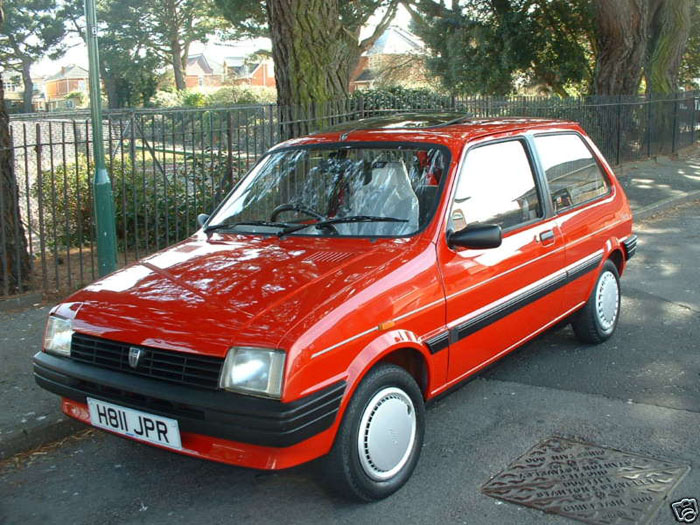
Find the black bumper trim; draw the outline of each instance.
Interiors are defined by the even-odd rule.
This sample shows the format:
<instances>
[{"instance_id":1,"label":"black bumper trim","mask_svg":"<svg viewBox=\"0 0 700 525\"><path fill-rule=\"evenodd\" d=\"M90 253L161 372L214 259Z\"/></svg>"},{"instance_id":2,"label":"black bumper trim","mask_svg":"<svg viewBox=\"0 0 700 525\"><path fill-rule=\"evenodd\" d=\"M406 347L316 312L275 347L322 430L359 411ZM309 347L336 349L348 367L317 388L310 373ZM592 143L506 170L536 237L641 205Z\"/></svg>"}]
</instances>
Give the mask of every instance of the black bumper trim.
<instances>
[{"instance_id":1,"label":"black bumper trim","mask_svg":"<svg viewBox=\"0 0 700 525\"><path fill-rule=\"evenodd\" d=\"M622 241L625 251L627 261L628 260L635 255L637 248L638 239L637 235L633 235Z\"/></svg>"},{"instance_id":2,"label":"black bumper trim","mask_svg":"<svg viewBox=\"0 0 700 525\"><path fill-rule=\"evenodd\" d=\"M38 385L63 397L83 403L89 397L175 419L182 431L263 446L284 447L295 445L329 428L335 421L345 389L346 383L342 381L298 400L288 403L222 391L211 391L199 388L172 384L166 382L105 369L40 352L34 356L34 376Z\"/></svg>"}]
</instances>

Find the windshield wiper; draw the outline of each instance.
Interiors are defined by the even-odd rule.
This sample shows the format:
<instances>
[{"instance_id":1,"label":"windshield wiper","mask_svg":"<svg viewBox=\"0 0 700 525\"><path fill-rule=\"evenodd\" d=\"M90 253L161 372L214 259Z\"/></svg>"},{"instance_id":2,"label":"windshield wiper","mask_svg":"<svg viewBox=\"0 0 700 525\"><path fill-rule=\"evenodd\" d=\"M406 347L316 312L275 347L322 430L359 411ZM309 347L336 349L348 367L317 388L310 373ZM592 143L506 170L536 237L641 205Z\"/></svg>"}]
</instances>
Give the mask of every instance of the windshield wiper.
<instances>
[{"instance_id":1,"label":"windshield wiper","mask_svg":"<svg viewBox=\"0 0 700 525\"><path fill-rule=\"evenodd\" d=\"M358 215L354 216L342 217L324 220L312 223L288 226L276 234L280 237L299 231L306 228L313 227L322 228L322 227L336 224L364 222L408 222L408 220L391 217L372 216L362 215Z\"/></svg>"},{"instance_id":2,"label":"windshield wiper","mask_svg":"<svg viewBox=\"0 0 700 525\"><path fill-rule=\"evenodd\" d=\"M289 223L278 222L274 222L258 220L256 221L245 221L230 223L222 223L214 225L210 225L204 228L204 232L208 234L214 231L225 229L232 229L238 226L259 226L274 227L285 228L290 227Z\"/></svg>"}]
</instances>

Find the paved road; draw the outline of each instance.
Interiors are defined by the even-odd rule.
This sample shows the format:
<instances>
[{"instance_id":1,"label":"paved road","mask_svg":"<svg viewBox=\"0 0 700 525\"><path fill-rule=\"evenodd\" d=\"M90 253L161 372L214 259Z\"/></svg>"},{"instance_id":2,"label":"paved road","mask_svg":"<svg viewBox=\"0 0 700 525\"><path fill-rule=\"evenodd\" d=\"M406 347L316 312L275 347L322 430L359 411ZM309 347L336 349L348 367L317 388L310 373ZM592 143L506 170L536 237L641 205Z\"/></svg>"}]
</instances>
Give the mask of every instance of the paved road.
<instances>
[{"instance_id":1,"label":"paved road","mask_svg":"<svg viewBox=\"0 0 700 525\"><path fill-rule=\"evenodd\" d=\"M697 279L700 262L700 202L675 210L638 228L641 240L638 253L624 278L624 313L615 338L595 348L578 344L568 328L547 334L509 356L458 391L434 404L428 412L426 440L421 461L411 481L395 496L372 505L351 504L327 492L317 480L315 464L277 473L262 473L182 457L97 432L17 463L13 462L0 467L0 523L302 523L552 523L569 523L564 519L486 497L478 491L481 485L537 442L552 435L569 436L607 446L691 465L690 473L673 492L672 497L700 497L700 367L697 341L700 334L700 285ZM655 523L675 523L666 504L655 518Z\"/></svg>"}]
</instances>

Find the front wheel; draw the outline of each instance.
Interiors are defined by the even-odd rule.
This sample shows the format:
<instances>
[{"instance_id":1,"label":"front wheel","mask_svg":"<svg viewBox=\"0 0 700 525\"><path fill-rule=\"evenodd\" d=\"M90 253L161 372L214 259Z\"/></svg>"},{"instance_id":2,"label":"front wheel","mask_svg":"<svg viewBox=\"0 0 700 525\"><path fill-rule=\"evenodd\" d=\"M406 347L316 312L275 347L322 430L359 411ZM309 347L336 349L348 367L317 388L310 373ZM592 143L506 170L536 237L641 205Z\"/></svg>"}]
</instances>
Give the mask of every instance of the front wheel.
<instances>
[{"instance_id":1,"label":"front wheel","mask_svg":"<svg viewBox=\"0 0 700 525\"><path fill-rule=\"evenodd\" d=\"M614 263L608 259L604 265L591 294L585 306L576 316L572 322L572 326L577 337L583 342L597 344L607 340L613 333L619 320L621 299L618 270Z\"/></svg>"},{"instance_id":2,"label":"front wheel","mask_svg":"<svg viewBox=\"0 0 700 525\"><path fill-rule=\"evenodd\" d=\"M422 446L424 431L424 405L421 392L413 377L402 368L394 365L380 365L369 372L356 391L346 411L333 448L326 460L326 478L339 494L365 501L370 501L385 498L403 486L410 477L418 460Z\"/></svg>"}]
</instances>

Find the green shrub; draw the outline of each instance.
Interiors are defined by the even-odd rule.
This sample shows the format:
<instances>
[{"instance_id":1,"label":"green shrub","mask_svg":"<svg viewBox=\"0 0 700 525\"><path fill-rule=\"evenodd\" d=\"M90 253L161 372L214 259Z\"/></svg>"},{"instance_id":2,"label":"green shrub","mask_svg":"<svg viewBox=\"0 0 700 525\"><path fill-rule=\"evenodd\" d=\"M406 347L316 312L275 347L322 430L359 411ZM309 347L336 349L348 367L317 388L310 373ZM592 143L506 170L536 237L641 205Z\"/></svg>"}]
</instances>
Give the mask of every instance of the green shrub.
<instances>
[{"instance_id":1,"label":"green shrub","mask_svg":"<svg viewBox=\"0 0 700 525\"><path fill-rule=\"evenodd\" d=\"M195 229L195 218L198 213L212 209L217 194L217 185L214 181L225 167L223 163L215 163L212 167L190 158L185 173L184 164L165 176L156 169L155 176L150 165L144 170L133 170L129 162L115 159L108 165L113 185L116 219L117 240L122 248L147 248L163 247L183 238ZM58 165L52 174L50 170L43 171L41 180L36 182L32 189L33 196L41 207L43 216L45 237L49 246L76 246L88 243L93 236L92 203L92 172L88 170L86 156L80 155L76 162ZM229 189L227 185L219 190L220 195Z\"/></svg>"},{"instance_id":2,"label":"green shrub","mask_svg":"<svg viewBox=\"0 0 700 525\"><path fill-rule=\"evenodd\" d=\"M426 88L406 88L398 86L393 87L358 90L353 93L352 97L356 99L363 99L364 110L396 109L400 110L423 109L435 109L439 107L443 107L448 110L451 106L451 98Z\"/></svg>"},{"instance_id":3,"label":"green shrub","mask_svg":"<svg viewBox=\"0 0 700 525\"><path fill-rule=\"evenodd\" d=\"M226 86L207 96L206 102L208 106L225 106L240 105L267 104L276 102L277 95L275 88L270 88L255 86Z\"/></svg>"},{"instance_id":4,"label":"green shrub","mask_svg":"<svg viewBox=\"0 0 700 525\"><path fill-rule=\"evenodd\" d=\"M206 97L203 93L196 91L192 91L186 90L179 93L180 105L187 107L204 107L206 104Z\"/></svg>"},{"instance_id":5,"label":"green shrub","mask_svg":"<svg viewBox=\"0 0 700 525\"><path fill-rule=\"evenodd\" d=\"M179 105L180 101L177 93L175 93L168 91L158 91L153 98L152 102L155 107L175 107Z\"/></svg>"}]
</instances>

